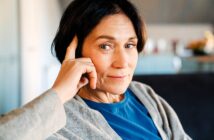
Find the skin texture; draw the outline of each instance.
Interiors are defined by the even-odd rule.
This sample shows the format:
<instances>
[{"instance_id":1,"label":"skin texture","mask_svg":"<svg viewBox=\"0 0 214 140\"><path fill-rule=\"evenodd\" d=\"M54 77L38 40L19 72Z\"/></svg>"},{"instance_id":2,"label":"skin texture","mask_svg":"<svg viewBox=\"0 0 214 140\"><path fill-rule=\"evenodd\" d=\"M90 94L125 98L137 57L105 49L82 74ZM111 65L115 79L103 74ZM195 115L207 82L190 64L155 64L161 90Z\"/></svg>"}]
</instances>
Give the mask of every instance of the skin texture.
<instances>
[{"instance_id":1,"label":"skin texture","mask_svg":"<svg viewBox=\"0 0 214 140\"><path fill-rule=\"evenodd\" d=\"M62 67L53 88L60 95L58 96L65 95L61 97L63 101L67 100L73 97L77 92L83 98L98 102L109 103L118 102L123 99L123 94L129 85L132 79L133 75L137 62L138 57L137 46L137 37L135 31L131 22L128 17L121 13L118 14L110 15L103 18L101 21L84 40L82 54L83 58L75 59L75 51L77 44L77 39L73 40L68 48L65 59L62 65ZM87 72L87 78L81 76ZM66 95L70 92L73 95L71 96ZM62 68L67 67L67 70Z\"/></svg>"},{"instance_id":2,"label":"skin texture","mask_svg":"<svg viewBox=\"0 0 214 140\"><path fill-rule=\"evenodd\" d=\"M105 17L92 31L86 38L83 45L83 50L82 55L85 57L89 57L92 61L95 66L97 74L97 86L96 90L90 90L87 86L81 89L81 92L86 92L81 96L91 100L108 103L120 101L122 99L121 95L124 93L131 81L133 76L134 70L136 66L138 56L137 47L136 49L137 43L137 38L133 26L131 22L125 15L121 14L116 14L118 15L113 15Z\"/></svg>"}]
</instances>

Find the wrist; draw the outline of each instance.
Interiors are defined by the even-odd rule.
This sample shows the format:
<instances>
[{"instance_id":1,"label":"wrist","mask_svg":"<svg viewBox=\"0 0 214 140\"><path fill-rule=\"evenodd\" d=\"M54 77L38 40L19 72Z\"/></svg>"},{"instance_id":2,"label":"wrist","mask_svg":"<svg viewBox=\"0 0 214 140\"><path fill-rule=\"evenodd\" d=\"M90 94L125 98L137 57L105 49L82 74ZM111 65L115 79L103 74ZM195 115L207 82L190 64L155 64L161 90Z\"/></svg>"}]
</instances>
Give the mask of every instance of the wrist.
<instances>
[{"instance_id":1,"label":"wrist","mask_svg":"<svg viewBox=\"0 0 214 140\"><path fill-rule=\"evenodd\" d=\"M66 98L64 97L62 92L58 89L54 87L50 88L56 93L63 105L66 101Z\"/></svg>"}]
</instances>

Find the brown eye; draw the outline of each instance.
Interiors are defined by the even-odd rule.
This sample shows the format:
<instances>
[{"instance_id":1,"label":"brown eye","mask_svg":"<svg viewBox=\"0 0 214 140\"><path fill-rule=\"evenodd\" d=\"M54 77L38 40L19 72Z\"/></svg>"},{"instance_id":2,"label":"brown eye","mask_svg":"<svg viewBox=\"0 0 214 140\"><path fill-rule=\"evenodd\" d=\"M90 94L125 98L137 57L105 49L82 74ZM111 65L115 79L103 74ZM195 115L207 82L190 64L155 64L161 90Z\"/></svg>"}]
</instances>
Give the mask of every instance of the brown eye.
<instances>
[{"instance_id":1,"label":"brown eye","mask_svg":"<svg viewBox=\"0 0 214 140\"><path fill-rule=\"evenodd\" d=\"M127 44L126 43L125 48L129 49L134 48L137 46L134 44Z\"/></svg>"},{"instance_id":2,"label":"brown eye","mask_svg":"<svg viewBox=\"0 0 214 140\"><path fill-rule=\"evenodd\" d=\"M103 44L99 46L101 49L106 50L110 50L111 49L110 45L104 44Z\"/></svg>"}]
</instances>

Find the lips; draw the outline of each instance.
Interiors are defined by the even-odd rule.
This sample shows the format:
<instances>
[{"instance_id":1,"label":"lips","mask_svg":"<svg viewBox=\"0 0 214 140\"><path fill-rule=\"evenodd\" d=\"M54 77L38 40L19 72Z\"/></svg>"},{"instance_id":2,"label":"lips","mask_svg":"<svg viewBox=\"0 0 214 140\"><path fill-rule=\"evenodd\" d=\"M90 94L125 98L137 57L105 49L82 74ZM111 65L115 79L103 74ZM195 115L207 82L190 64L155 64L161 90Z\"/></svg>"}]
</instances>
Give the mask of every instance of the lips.
<instances>
[{"instance_id":1,"label":"lips","mask_svg":"<svg viewBox=\"0 0 214 140\"><path fill-rule=\"evenodd\" d=\"M109 78L117 78L115 79L119 78L118 79L124 78L128 75L108 75Z\"/></svg>"}]
</instances>

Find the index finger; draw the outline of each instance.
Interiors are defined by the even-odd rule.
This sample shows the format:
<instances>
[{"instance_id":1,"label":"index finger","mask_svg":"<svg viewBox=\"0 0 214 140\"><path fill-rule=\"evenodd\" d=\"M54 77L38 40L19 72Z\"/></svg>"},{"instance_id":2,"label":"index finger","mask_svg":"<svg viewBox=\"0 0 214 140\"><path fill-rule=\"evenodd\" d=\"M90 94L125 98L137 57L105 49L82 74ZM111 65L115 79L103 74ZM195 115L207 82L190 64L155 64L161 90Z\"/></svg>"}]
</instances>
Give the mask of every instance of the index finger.
<instances>
[{"instance_id":1,"label":"index finger","mask_svg":"<svg viewBox=\"0 0 214 140\"><path fill-rule=\"evenodd\" d=\"M64 60L74 59L75 57L75 53L77 46L78 41L77 36L74 36L73 40L72 41L67 48Z\"/></svg>"}]
</instances>

